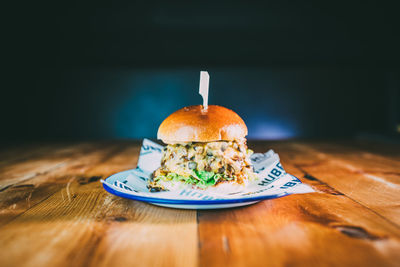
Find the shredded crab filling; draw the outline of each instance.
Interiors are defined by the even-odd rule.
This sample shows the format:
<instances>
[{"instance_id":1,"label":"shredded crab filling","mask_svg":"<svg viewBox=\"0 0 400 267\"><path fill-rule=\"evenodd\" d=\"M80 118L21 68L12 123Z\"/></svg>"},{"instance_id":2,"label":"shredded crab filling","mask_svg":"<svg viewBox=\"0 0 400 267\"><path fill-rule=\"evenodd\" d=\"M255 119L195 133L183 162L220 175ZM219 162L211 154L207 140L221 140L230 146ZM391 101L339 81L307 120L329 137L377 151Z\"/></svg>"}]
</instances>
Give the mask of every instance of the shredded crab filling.
<instances>
[{"instance_id":1,"label":"shredded crab filling","mask_svg":"<svg viewBox=\"0 0 400 267\"><path fill-rule=\"evenodd\" d=\"M247 180L252 180L257 178L250 163L250 157L253 152L247 146L245 141L221 141L202 143L200 142L168 145L164 149L160 168L155 171L151 180L148 186L151 191L155 191L166 190L162 184L166 182L175 181L183 182L202 189L227 181L233 181L239 184L243 184Z\"/></svg>"}]
</instances>

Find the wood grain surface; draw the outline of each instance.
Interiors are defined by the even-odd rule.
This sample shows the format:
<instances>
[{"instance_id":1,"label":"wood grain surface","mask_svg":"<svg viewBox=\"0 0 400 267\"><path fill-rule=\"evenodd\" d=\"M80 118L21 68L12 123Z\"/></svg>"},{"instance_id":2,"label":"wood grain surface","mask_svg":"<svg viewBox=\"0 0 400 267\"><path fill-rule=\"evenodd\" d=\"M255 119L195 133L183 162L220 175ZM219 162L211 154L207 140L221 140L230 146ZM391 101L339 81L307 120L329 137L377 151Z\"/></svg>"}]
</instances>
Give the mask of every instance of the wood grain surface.
<instances>
[{"instance_id":1,"label":"wood grain surface","mask_svg":"<svg viewBox=\"0 0 400 267\"><path fill-rule=\"evenodd\" d=\"M41 144L14 147L0 152L0 266L400 266L400 147L371 143L344 141L337 142L288 141L282 142L250 142L249 146L257 152L263 152L271 148L278 152L285 169L315 189L316 193L289 196L277 199L263 201L247 207L219 210L181 210L164 208L140 202L119 198L104 191L99 180L117 172L135 167L141 143L124 141L66 144Z\"/></svg>"}]
</instances>

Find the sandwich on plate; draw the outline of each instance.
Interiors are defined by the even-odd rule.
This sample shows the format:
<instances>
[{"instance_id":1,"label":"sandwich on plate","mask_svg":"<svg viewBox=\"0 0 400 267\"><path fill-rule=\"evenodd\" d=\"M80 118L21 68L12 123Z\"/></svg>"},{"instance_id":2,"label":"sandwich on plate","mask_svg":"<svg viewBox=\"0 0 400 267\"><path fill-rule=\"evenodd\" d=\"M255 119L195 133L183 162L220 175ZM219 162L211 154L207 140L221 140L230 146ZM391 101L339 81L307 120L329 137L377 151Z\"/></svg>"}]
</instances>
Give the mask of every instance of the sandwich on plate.
<instances>
[{"instance_id":1,"label":"sandwich on plate","mask_svg":"<svg viewBox=\"0 0 400 267\"><path fill-rule=\"evenodd\" d=\"M164 149L161 161L161 165L153 174L148 185L149 190L153 192L178 189L184 186L196 189L222 191L240 189L247 185L249 181L257 179L257 174L253 172L253 168L250 161L250 157L253 152L247 148L246 142L247 128L240 116L230 109L212 104L205 108L201 105L197 105L183 108L173 113L162 122L158 130L158 137L167 145Z\"/></svg>"}]
</instances>

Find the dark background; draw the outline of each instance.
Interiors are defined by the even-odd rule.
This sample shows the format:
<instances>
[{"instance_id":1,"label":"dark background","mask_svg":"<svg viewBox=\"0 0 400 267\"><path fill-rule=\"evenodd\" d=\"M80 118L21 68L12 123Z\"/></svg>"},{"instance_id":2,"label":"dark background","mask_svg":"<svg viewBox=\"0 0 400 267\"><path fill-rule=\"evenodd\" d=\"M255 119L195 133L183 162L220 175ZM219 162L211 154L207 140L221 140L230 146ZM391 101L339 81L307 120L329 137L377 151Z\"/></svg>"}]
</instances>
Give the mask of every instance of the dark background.
<instances>
[{"instance_id":1,"label":"dark background","mask_svg":"<svg viewBox=\"0 0 400 267\"><path fill-rule=\"evenodd\" d=\"M55 140L78 140L155 137L159 124L170 113L186 105L201 104L202 99L198 94L199 70L207 70L210 74L210 103L226 106L236 111L248 124L249 138L264 139L352 137L362 135L397 136L400 122L399 110L400 102L400 18L398 1L348 1L344 2L310 1L207 1L196 2L180 1L115 1L105 4L97 2L16 2L6 9L3 37L3 43L7 46L3 51L6 70L2 83L1 120L1 143Z\"/></svg>"}]
</instances>

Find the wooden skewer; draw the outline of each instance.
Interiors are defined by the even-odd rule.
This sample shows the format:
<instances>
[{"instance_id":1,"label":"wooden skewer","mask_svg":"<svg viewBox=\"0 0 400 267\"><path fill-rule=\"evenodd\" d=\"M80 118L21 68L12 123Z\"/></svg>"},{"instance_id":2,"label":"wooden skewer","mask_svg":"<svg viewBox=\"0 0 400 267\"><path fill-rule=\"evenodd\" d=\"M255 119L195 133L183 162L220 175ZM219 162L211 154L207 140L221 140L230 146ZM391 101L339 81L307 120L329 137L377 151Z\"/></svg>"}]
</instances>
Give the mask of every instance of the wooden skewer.
<instances>
[{"instance_id":1,"label":"wooden skewer","mask_svg":"<svg viewBox=\"0 0 400 267\"><path fill-rule=\"evenodd\" d=\"M209 83L209 75L207 71L201 71L200 73L200 77L199 94L202 96L203 100L203 110L207 110L208 108L208 101Z\"/></svg>"}]
</instances>

